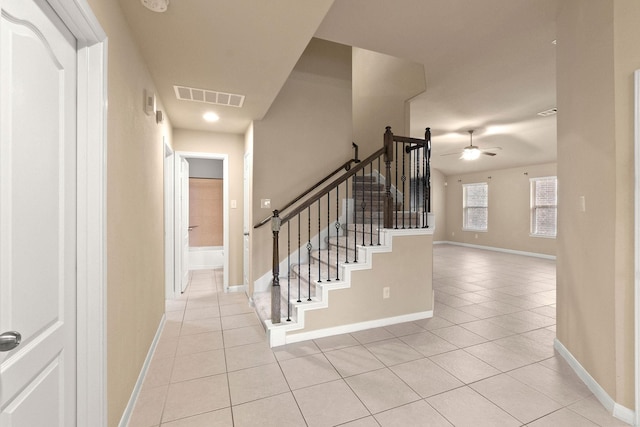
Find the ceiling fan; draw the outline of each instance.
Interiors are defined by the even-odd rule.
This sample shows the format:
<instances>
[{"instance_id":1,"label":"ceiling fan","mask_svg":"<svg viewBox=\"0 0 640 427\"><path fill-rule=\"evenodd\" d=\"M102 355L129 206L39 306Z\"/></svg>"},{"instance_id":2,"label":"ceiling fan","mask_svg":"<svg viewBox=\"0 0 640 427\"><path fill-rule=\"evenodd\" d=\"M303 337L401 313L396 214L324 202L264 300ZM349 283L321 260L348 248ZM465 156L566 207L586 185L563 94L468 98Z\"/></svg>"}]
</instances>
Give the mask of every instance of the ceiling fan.
<instances>
[{"instance_id":1,"label":"ceiling fan","mask_svg":"<svg viewBox=\"0 0 640 427\"><path fill-rule=\"evenodd\" d=\"M470 137L470 145L463 148L462 152L458 151L443 154L440 156L444 156L456 154L461 154L460 159L469 160L474 160L478 159L481 155L494 156L497 154L489 150L501 150L501 147L493 147L485 149L481 149L478 147L473 145L473 134L474 130L468 130Z\"/></svg>"}]
</instances>

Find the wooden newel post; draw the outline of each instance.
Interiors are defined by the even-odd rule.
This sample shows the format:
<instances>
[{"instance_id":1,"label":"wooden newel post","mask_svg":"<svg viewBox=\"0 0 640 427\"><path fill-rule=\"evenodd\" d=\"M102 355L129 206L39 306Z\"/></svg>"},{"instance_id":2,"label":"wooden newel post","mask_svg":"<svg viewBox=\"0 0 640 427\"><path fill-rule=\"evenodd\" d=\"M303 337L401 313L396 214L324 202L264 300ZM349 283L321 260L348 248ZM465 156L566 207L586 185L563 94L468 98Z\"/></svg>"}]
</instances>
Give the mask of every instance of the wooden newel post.
<instances>
[{"instance_id":1,"label":"wooden newel post","mask_svg":"<svg viewBox=\"0 0 640 427\"><path fill-rule=\"evenodd\" d=\"M393 199L391 195L391 164L394 160L393 145L393 134L390 126L387 126L384 136L384 146L385 150L384 154L385 170L385 191L384 214L384 228L393 228Z\"/></svg>"},{"instance_id":2,"label":"wooden newel post","mask_svg":"<svg viewBox=\"0 0 640 427\"><path fill-rule=\"evenodd\" d=\"M431 132L428 126L425 131L425 139L426 145L424 148L424 154L426 161L425 183L424 194L425 224L425 228L429 228L428 219L428 215L431 210L431 196L430 179L431 175L430 170L431 146Z\"/></svg>"},{"instance_id":3,"label":"wooden newel post","mask_svg":"<svg viewBox=\"0 0 640 427\"><path fill-rule=\"evenodd\" d=\"M273 235L273 253L272 268L273 276L271 298L271 323L276 324L281 322L281 293L279 281L279 234L281 222L278 210L274 210L271 222L271 226Z\"/></svg>"}]
</instances>

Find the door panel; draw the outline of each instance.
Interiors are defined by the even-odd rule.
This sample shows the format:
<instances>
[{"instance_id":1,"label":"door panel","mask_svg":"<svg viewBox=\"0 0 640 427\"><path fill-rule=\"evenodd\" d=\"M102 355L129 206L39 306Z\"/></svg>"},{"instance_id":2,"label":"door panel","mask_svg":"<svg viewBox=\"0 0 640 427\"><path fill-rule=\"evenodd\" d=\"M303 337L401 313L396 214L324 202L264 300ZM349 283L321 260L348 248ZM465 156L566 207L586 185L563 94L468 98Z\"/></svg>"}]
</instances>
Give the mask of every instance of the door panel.
<instances>
[{"instance_id":1,"label":"door panel","mask_svg":"<svg viewBox=\"0 0 640 427\"><path fill-rule=\"evenodd\" d=\"M0 243L0 333L17 330L22 336L22 343L12 351L0 352L0 425L16 427L46 425L70 426L75 424L75 370L76 203L75 196L76 92L76 41L47 4L30 0L8 0L1 3L0 38Z\"/></svg>"}]
</instances>

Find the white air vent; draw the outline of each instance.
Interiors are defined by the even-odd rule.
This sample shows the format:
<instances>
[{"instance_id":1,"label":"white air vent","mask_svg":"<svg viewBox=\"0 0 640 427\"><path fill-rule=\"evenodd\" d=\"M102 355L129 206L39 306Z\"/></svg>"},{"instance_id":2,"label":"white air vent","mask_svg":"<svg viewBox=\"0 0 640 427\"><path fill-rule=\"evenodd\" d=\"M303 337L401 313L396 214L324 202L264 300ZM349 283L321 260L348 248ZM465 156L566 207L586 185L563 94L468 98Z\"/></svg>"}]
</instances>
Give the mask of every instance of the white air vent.
<instances>
[{"instance_id":1,"label":"white air vent","mask_svg":"<svg viewBox=\"0 0 640 427\"><path fill-rule=\"evenodd\" d=\"M551 116L557 114L557 108L553 108L540 112L538 112L537 115L544 117Z\"/></svg>"},{"instance_id":2,"label":"white air vent","mask_svg":"<svg viewBox=\"0 0 640 427\"><path fill-rule=\"evenodd\" d=\"M180 100L199 102L241 108L243 105L245 99L245 95L239 95L207 90L174 85L176 97Z\"/></svg>"}]
</instances>

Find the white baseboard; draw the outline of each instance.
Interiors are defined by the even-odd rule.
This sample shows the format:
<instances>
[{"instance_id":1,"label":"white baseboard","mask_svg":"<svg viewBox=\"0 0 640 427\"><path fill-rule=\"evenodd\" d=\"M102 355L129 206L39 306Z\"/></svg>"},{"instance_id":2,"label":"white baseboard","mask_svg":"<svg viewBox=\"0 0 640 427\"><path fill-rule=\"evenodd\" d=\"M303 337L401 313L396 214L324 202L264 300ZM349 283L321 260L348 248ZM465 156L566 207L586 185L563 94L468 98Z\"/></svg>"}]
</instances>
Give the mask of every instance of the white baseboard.
<instances>
[{"instance_id":1,"label":"white baseboard","mask_svg":"<svg viewBox=\"0 0 640 427\"><path fill-rule=\"evenodd\" d=\"M239 292L246 292L247 289L246 285L232 285L234 286L229 286L226 290L226 292L230 293Z\"/></svg>"},{"instance_id":2,"label":"white baseboard","mask_svg":"<svg viewBox=\"0 0 640 427\"><path fill-rule=\"evenodd\" d=\"M270 330L271 338L271 346L273 347L307 340L316 339L364 330L392 325L412 321L421 320L433 317L433 310L387 318L345 325L295 334L287 335L285 331L279 336L278 331Z\"/></svg>"},{"instance_id":3,"label":"white baseboard","mask_svg":"<svg viewBox=\"0 0 640 427\"><path fill-rule=\"evenodd\" d=\"M189 247L189 270L199 270L210 269L223 268L225 259L223 247Z\"/></svg>"},{"instance_id":4,"label":"white baseboard","mask_svg":"<svg viewBox=\"0 0 640 427\"><path fill-rule=\"evenodd\" d=\"M128 425L145 377L163 329L166 321L166 316L163 314L157 330L142 367L122 417L118 425L120 427L127 427Z\"/></svg>"},{"instance_id":5,"label":"white baseboard","mask_svg":"<svg viewBox=\"0 0 640 427\"><path fill-rule=\"evenodd\" d=\"M545 259L556 260L556 256L552 255L523 251L514 250L489 246L478 245L459 242L449 241L437 241L432 243L435 245L446 244L474 248L499 252L520 255Z\"/></svg>"},{"instance_id":6,"label":"white baseboard","mask_svg":"<svg viewBox=\"0 0 640 427\"><path fill-rule=\"evenodd\" d=\"M616 418L633 426L635 416L635 412L615 402L608 394L584 368L562 343L556 338L554 341L554 347L558 352L567 362L578 376L605 408L609 412Z\"/></svg>"}]
</instances>

